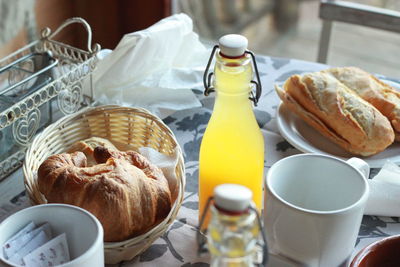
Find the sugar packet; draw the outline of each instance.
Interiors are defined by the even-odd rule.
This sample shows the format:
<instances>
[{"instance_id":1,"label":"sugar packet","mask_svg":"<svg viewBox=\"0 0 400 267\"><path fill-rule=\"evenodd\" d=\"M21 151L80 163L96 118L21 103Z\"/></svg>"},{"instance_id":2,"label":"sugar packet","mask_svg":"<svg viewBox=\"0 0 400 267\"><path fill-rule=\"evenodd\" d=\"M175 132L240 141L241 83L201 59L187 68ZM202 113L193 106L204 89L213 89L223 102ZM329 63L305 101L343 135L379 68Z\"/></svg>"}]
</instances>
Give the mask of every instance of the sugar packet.
<instances>
[{"instance_id":1,"label":"sugar packet","mask_svg":"<svg viewBox=\"0 0 400 267\"><path fill-rule=\"evenodd\" d=\"M40 247L36 249L24 257L23 260L26 266L35 267L43 267L54 266L62 264L68 262L70 259L70 257L65 232L55 238L46 243Z\"/></svg>"},{"instance_id":2,"label":"sugar packet","mask_svg":"<svg viewBox=\"0 0 400 267\"><path fill-rule=\"evenodd\" d=\"M9 259L9 261L15 264L23 266L26 266L23 260L24 257L30 253L50 240L50 236L49 238L44 231L40 231L35 237L26 244L18 251L12 256Z\"/></svg>"},{"instance_id":3,"label":"sugar packet","mask_svg":"<svg viewBox=\"0 0 400 267\"><path fill-rule=\"evenodd\" d=\"M7 260L8 259L15 253L15 251L20 249L24 244L21 246L20 246L17 248L14 247L15 243L16 242L12 243L12 242L23 236L27 233L33 230L36 226L31 220L30 222L14 235L7 241L6 242L3 246L3 247L4 254Z\"/></svg>"},{"instance_id":4,"label":"sugar packet","mask_svg":"<svg viewBox=\"0 0 400 267\"><path fill-rule=\"evenodd\" d=\"M7 248L7 253L5 257L10 258L23 247L30 241L38 234L42 231L44 231L47 237L49 238L52 236L51 229L49 223L46 223L24 234L19 236L16 238L14 238L6 244Z\"/></svg>"}]
</instances>

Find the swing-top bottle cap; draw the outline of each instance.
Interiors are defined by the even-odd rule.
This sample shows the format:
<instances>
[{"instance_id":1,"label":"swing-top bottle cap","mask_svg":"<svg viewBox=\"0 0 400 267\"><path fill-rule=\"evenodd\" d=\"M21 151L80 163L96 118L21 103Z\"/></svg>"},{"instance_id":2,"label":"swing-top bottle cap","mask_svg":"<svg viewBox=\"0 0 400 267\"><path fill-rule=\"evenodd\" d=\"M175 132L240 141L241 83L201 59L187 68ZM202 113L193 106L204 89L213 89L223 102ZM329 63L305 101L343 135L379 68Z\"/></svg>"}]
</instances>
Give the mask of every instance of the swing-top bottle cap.
<instances>
[{"instance_id":1,"label":"swing-top bottle cap","mask_svg":"<svg viewBox=\"0 0 400 267\"><path fill-rule=\"evenodd\" d=\"M224 55L230 57L238 57L242 56L245 52L247 48L248 44L248 42L247 38L241 35L235 34L229 34L222 36L219 40L219 44L220 52Z\"/></svg>"},{"instance_id":2,"label":"swing-top bottle cap","mask_svg":"<svg viewBox=\"0 0 400 267\"><path fill-rule=\"evenodd\" d=\"M246 210L250 205L252 198L252 191L246 187L241 185L235 184L223 184L218 186L214 190L214 200L217 207L230 212L241 212Z\"/></svg>"}]
</instances>

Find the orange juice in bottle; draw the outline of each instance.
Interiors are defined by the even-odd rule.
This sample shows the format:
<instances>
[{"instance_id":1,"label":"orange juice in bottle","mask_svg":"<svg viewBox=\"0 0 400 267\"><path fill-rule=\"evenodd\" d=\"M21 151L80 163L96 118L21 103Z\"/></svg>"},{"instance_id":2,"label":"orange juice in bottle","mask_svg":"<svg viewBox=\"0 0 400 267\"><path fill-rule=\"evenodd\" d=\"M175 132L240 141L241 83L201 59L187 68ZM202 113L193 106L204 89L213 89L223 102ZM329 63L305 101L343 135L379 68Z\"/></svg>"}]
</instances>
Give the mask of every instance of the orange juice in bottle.
<instances>
[{"instance_id":1,"label":"orange juice in bottle","mask_svg":"<svg viewBox=\"0 0 400 267\"><path fill-rule=\"evenodd\" d=\"M261 93L261 86L253 53L247 51L247 39L240 35L231 34L222 37L219 41L219 46L215 46L206 70L204 80L207 95L210 90L216 90L216 99L213 112L205 132L201 143L199 161L199 215L203 213L208 198L213 195L214 188L218 185L228 183L241 184L252 190L254 203L260 210L262 203L262 194L264 158L264 140L254 114L251 99L256 103ZM207 74L215 52L215 62L213 85L211 88L212 76ZM252 59L257 75L258 83L252 81L253 76ZM252 92L253 83L258 87L255 97Z\"/></svg>"}]
</instances>

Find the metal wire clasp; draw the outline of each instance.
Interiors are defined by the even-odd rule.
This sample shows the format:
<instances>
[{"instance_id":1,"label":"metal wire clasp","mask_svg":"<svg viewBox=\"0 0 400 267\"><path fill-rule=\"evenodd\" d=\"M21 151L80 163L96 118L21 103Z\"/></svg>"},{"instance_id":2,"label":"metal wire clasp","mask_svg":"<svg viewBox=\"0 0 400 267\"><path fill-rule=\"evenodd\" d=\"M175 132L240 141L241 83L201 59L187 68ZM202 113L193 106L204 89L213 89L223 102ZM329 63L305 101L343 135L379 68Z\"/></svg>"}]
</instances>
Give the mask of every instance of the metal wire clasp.
<instances>
[{"instance_id":1,"label":"metal wire clasp","mask_svg":"<svg viewBox=\"0 0 400 267\"><path fill-rule=\"evenodd\" d=\"M205 209L204 210L201 216L197 233L196 238L198 246L198 254L204 253L208 251L207 247L206 249L207 238L206 236L208 229L204 229L204 233L200 232L202 231L202 227L203 225L211 203L213 201L213 197L209 197L206 203Z\"/></svg>"},{"instance_id":2,"label":"metal wire clasp","mask_svg":"<svg viewBox=\"0 0 400 267\"><path fill-rule=\"evenodd\" d=\"M215 91L215 90L212 84L213 83L213 79L214 73L209 71L212 62L216 51L219 47L219 45L215 45L213 48L209 59L203 76L203 83L205 90L203 95L208 96L210 93ZM253 67L255 72L257 81L252 80L251 83L254 84L256 89L255 92L251 91L251 97L248 98L253 101L255 106L257 106L260 96L261 98L262 88L260 78L257 65L256 62L255 56L251 51L247 50L246 50L245 54L249 54L252 58Z\"/></svg>"},{"instance_id":3,"label":"metal wire clasp","mask_svg":"<svg viewBox=\"0 0 400 267\"><path fill-rule=\"evenodd\" d=\"M207 228L204 229L204 233L202 233L202 227L203 225L211 204L214 198L213 197L209 197L206 203L206 205L202 214L200 220L197 233L196 235L196 239L198 246L198 254L202 254L203 253L208 252L208 250L206 246L207 242L207 237L206 237L208 230ZM249 208L251 211L255 212L257 220L258 225L260 230L263 241L263 245L257 242L258 245L262 247L263 254L263 258L262 261L259 266L266 266L266 265L268 261L268 249L266 235L261 218L256 207L255 207L253 203Z\"/></svg>"}]
</instances>

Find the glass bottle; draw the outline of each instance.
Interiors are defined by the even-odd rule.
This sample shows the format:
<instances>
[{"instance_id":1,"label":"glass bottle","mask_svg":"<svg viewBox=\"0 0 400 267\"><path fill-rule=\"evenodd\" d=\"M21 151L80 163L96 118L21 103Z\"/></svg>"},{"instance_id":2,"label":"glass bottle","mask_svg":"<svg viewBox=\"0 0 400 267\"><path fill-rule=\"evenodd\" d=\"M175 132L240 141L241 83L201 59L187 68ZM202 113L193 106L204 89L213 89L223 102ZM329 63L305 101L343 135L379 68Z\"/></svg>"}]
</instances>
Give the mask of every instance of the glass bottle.
<instances>
[{"instance_id":1,"label":"glass bottle","mask_svg":"<svg viewBox=\"0 0 400 267\"><path fill-rule=\"evenodd\" d=\"M220 184L229 183L241 184L249 188L253 193L253 200L260 211L262 206L262 185L264 162L264 140L254 114L251 99L256 103L261 93L261 87L253 53L247 51L247 40L244 36L232 34L223 36L219 41L219 45L214 47L204 77L204 81L206 89L205 94L215 89L216 93L216 99L213 112L203 137L200 149L199 164L199 214L203 213L207 199L211 196L215 187ZM207 73L215 54L214 78L212 83L212 74ZM259 83L252 81L253 75L252 60ZM256 96L252 94L253 83L257 86ZM209 221L207 217L205 224Z\"/></svg>"},{"instance_id":2,"label":"glass bottle","mask_svg":"<svg viewBox=\"0 0 400 267\"><path fill-rule=\"evenodd\" d=\"M235 184L224 184L216 187L214 191L214 203L208 205L211 210L211 218L206 231L207 244L211 257L211 267L249 267L256 266L254 262L256 261L258 238L261 230L264 241L264 255L263 264L266 264L267 250L265 240L265 235L262 229L261 223L256 209L251 206L252 192L247 188L243 186ZM201 220L200 229L205 221ZM206 213L208 206L205 210Z\"/></svg>"}]
</instances>

